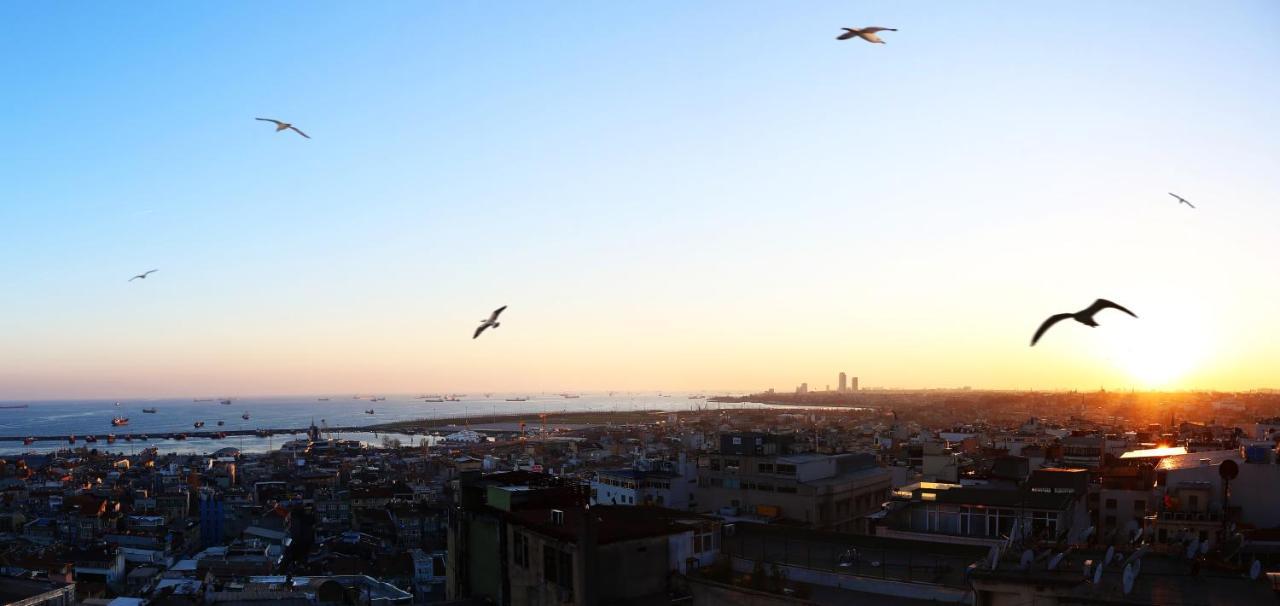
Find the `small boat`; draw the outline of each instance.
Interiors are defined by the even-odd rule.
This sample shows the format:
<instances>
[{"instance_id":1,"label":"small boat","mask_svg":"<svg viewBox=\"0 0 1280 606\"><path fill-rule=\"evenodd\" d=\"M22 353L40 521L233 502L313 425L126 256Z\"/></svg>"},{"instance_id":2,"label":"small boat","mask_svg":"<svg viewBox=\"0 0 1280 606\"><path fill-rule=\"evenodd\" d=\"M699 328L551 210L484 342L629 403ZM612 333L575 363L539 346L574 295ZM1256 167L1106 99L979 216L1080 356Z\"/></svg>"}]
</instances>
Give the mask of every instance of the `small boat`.
<instances>
[{"instance_id":1,"label":"small boat","mask_svg":"<svg viewBox=\"0 0 1280 606\"><path fill-rule=\"evenodd\" d=\"M254 433L259 437L269 437L273 435L270 430L258 430Z\"/></svg>"},{"instance_id":2,"label":"small boat","mask_svg":"<svg viewBox=\"0 0 1280 606\"><path fill-rule=\"evenodd\" d=\"M214 401L211 399L202 399L196 398L198 399L193 399L193 402L197 402L198 403L203 402L207 402Z\"/></svg>"},{"instance_id":3,"label":"small boat","mask_svg":"<svg viewBox=\"0 0 1280 606\"><path fill-rule=\"evenodd\" d=\"M75 435L71 435L69 436L68 437L68 443L73 444L77 443L76 442L76 437Z\"/></svg>"},{"instance_id":4,"label":"small boat","mask_svg":"<svg viewBox=\"0 0 1280 606\"><path fill-rule=\"evenodd\" d=\"M126 425L130 422L128 418L118 416L113 418L111 422L112 426L121 426Z\"/></svg>"},{"instance_id":5,"label":"small boat","mask_svg":"<svg viewBox=\"0 0 1280 606\"><path fill-rule=\"evenodd\" d=\"M114 403L114 406L118 407L121 406L121 403L118 401Z\"/></svg>"},{"instance_id":6,"label":"small boat","mask_svg":"<svg viewBox=\"0 0 1280 606\"><path fill-rule=\"evenodd\" d=\"M366 414L371 415L375 414L375 413L374 409L367 409L365 412Z\"/></svg>"},{"instance_id":7,"label":"small boat","mask_svg":"<svg viewBox=\"0 0 1280 606\"><path fill-rule=\"evenodd\" d=\"M228 435L224 432L218 432L213 435L214 440L215 439L220 439L218 440L225 439Z\"/></svg>"},{"instance_id":8,"label":"small boat","mask_svg":"<svg viewBox=\"0 0 1280 606\"><path fill-rule=\"evenodd\" d=\"M562 393L561 396L566 399L576 399L580 398L580 396L576 394Z\"/></svg>"},{"instance_id":9,"label":"small boat","mask_svg":"<svg viewBox=\"0 0 1280 606\"><path fill-rule=\"evenodd\" d=\"M456 395L449 395L444 398L444 401L451 402L457 402L461 401L459 397Z\"/></svg>"},{"instance_id":10,"label":"small boat","mask_svg":"<svg viewBox=\"0 0 1280 606\"><path fill-rule=\"evenodd\" d=\"M84 438L85 443L96 443L98 440L96 436L94 435L89 435Z\"/></svg>"},{"instance_id":11,"label":"small boat","mask_svg":"<svg viewBox=\"0 0 1280 606\"><path fill-rule=\"evenodd\" d=\"M514 402L521 402L528 401L529 397L516 397L514 398L506 398L505 401Z\"/></svg>"},{"instance_id":12,"label":"small boat","mask_svg":"<svg viewBox=\"0 0 1280 606\"><path fill-rule=\"evenodd\" d=\"M250 416L248 412L246 412L242 414L241 417L243 420L249 420L250 418Z\"/></svg>"},{"instance_id":13,"label":"small boat","mask_svg":"<svg viewBox=\"0 0 1280 606\"><path fill-rule=\"evenodd\" d=\"M384 397L375 397L370 400L370 401L375 402L385 401L387 399Z\"/></svg>"},{"instance_id":14,"label":"small boat","mask_svg":"<svg viewBox=\"0 0 1280 606\"><path fill-rule=\"evenodd\" d=\"M322 397L323 398L318 398L318 401L330 401L330 398L326 398Z\"/></svg>"},{"instance_id":15,"label":"small boat","mask_svg":"<svg viewBox=\"0 0 1280 606\"><path fill-rule=\"evenodd\" d=\"M0 409L24 409L29 408L29 404L18 404L14 405L0 405Z\"/></svg>"},{"instance_id":16,"label":"small boat","mask_svg":"<svg viewBox=\"0 0 1280 606\"><path fill-rule=\"evenodd\" d=\"M424 398L423 401L426 402L433 402L437 403L446 401L441 397L432 397L430 398Z\"/></svg>"},{"instance_id":17,"label":"small boat","mask_svg":"<svg viewBox=\"0 0 1280 606\"><path fill-rule=\"evenodd\" d=\"M175 440L185 440L187 439L187 435L183 433L181 433L173 436L174 441Z\"/></svg>"},{"instance_id":18,"label":"small boat","mask_svg":"<svg viewBox=\"0 0 1280 606\"><path fill-rule=\"evenodd\" d=\"M24 445L30 445L36 441L36 438L32 437L28 437L23 440Z\"/></svg>"},{"instance_id":19,"label":"small boat","mask_svg":"<svg viewBox=\"0 0 1280 606\"><path fill-rule=\"evenodd\" d=\"M221 405L229 405L233 402L229 399L223 399L219 401Z\"/></svg>"},{"instance_id":20,"label":"small boat","mask_svg":"<svg viewBox=\"0 0 1280 606\"><path fill-rule=\"evenodd\" d=\"M154 414L157 412L157 408L145 408L141 410L143 413Z\"/></svg>"},{"instance_id":21,"label":"small boat","mask_svg":"<svg viewBox=\"0 0 1280 606\"><path fill-rule=\"evenodd\" d=\"M142 434L137 437L138 440L142 441L146 441L148 440L148 436L146 434Z\"/></svg>"},{"instance_id":22,"label":"small boat","mask_svg":"<svg viewBox=\"0 0 1280 606\"><path fill-rule=\"evenodd\" d=\"M107 437L107 443L109 444L113 444L116 442L116 438L115 434L108 434Z\"/></svg>"},{"instance_id":23,"label":"small boat","mask_svg":"<svg viewBox=\"0 0 1280 606\"><path fill-rule=\"evenodd\" d=\"M133 439L133 438L132 434L127 434L125 437L125 441L127 442L131 442Z\"/></svg>"},{"instance_id":24,"label":"small boat","mask_svg":"<svg viewBox=\"0 0 1280 606\"><path fill-rule=\"evenodd\" d=\"M197 421L193 424L196 429L204 427L205 423L204 421Z\"/></svg>"}]
</instances>

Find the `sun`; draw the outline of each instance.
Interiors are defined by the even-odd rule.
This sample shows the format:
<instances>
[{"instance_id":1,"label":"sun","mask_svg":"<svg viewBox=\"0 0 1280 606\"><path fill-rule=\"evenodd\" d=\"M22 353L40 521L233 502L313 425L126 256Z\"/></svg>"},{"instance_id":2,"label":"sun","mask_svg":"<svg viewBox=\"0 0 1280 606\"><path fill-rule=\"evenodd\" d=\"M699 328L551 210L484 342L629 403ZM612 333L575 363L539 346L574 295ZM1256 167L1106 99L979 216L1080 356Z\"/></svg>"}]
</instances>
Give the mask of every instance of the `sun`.
<instances>
[{"instance_id":1,"label":"sun","mask_svg":"<svg viewBox=\"0 0 1280 606\"><path fill-rule=\"evenodd\" d=\"M1139 386L1146 389L1175 388L1191 373L1201 367L1211 354L1212 344L1211 332L1207 326L1178 322L1178 318L1197 317L1193 315L1169 314L1163 317L1144 317L1131 323L1108 321L1106 343L1108 356L1115 367L1126 374Z\"/></svg>"}]
</instances>

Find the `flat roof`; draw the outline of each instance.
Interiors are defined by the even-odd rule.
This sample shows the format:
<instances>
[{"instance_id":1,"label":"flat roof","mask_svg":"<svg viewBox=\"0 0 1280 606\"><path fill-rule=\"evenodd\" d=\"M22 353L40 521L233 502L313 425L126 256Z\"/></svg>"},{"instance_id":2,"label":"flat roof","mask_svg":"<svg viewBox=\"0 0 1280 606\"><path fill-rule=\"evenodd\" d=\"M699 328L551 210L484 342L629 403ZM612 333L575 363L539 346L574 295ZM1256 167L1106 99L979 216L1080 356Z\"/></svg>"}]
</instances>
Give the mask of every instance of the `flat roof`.
<instances>
[{"instance_id":1,"label":"flat roof","mask_svg":"<svg viewBox=\"0 0 1280 606\"><path fill-rule=\"evenodd\" d=\"M1121 459L1130 459L1164 457L1178 455L1183 455L1188 454L1186 448L1182 446L1176 447L1169 447L1129 451L1122 454Z\"/></svg>"}]
</instances>

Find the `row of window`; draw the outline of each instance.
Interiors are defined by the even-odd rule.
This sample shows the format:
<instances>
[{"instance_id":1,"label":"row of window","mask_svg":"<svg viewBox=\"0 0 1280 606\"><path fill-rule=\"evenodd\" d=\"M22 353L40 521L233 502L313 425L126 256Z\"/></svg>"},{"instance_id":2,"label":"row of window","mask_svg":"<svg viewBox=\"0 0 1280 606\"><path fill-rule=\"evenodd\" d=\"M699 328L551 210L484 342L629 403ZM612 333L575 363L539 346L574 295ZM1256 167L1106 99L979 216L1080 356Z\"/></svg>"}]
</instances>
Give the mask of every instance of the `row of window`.
<instances>
[{"instance_id":1,"label":"row of window","mask_svg":"<svg viewBox=\"0 0 1280 606\"><path fill-rule=\"evenodd\" d=\"M543 550L543 576L544 580L567 590L573 590L573 567L572 554L561 551L549 545L544 545ZM512 549L514 564L524 568L531 568L528 537L524 533L514 532L512 542Z\"/></svg>"},{"instance_id":2,"label":"row of window","mask_svg":"<svg viewBox=\"0 0 1280 606\"><path fill-rule=\"evenodd\" d=\"M703 488L720 488L750 490L755 490L763 492L772 492L792 494L798 493L796 486L774 485L769 483L757 482L735 478L699 478L699 486Z\"/></svg>"},{"instance_id":3,"label":"row of window","mask_svg":"<svg viewBox=\"0 0 1280 606\"><path fill-rule=\"evenodd\" d=\"M758 463L756 467L757 473L764 473L794 476L796 472L796 466L792 464L788 464ZM729 471L736 472L741 469L741 461L737 459L732 459L726 458L722 459L713 457L709 459L709 469L716 471Z\"/></svg>"},{"instance_id":4,"label":"row of window","mask_svg":"<svg viewBox=\"0 0 1280 606\"><path fill-rule=\"evenodd\" d=\"M919 531L970 536L992 537L1009 536L1018 517L1017 510L1009 508L993 508L961 506L957 509L949 506L928 505L911 511L910 523L912 530ZM1045 531L1051 535L1057 534L1058 513L1050 511L1028 511L1024 518L1031 522L1032 533Z\"/></svg>"}]
</instances>

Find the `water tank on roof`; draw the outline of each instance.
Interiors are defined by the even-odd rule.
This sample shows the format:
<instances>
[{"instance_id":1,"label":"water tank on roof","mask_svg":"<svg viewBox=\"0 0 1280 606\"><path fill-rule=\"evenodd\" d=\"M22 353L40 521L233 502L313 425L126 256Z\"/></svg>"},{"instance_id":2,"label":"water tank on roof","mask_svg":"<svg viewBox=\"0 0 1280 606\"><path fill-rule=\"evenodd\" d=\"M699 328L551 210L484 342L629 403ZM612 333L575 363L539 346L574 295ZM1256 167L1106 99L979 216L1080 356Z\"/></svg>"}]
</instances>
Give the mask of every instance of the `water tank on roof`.
<instances>
[{"instance_id":1,"label":"water tank on roof","mask_svg":"<svg viewBox=\"0 0 1280 606\"><path fill-rule=\"evenodd\" d=\"M1265 464L1271 462L1271 451L1266 445L1252 445L1245 448L1245 461L1248 463L1258 463Z\"/></svg>"}]
</instances>

